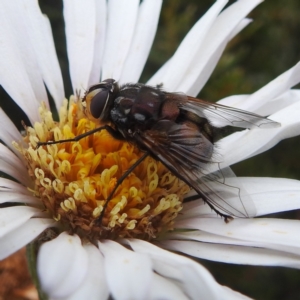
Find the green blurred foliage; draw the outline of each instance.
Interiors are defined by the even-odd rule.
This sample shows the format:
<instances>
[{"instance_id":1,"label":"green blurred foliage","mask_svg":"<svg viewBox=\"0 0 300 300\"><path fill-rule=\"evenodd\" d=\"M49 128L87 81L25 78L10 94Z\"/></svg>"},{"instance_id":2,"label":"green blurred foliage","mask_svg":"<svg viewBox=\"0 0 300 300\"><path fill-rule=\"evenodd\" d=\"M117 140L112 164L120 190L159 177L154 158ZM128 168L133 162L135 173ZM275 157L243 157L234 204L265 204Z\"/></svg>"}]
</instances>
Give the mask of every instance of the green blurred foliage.
<instances>
[{"instance_id":1,"label":"green blurred foliage","mask_svg":"<svg viewBox=\"0 0 300 300\"><path fill-rule=\"evenodd\" d=\"M217 67L207 84L201 92L200 97L206 100L215 101L233 94L247 94L255 91L297 63L300 59L300 16L300 0L270 0L262 3L249 15L254 21L236 37L229 44ZM213 262L201 261L211 272L219 282L256 299L300 299L300 276L299 271L285 268L261 267L252 267L228 265ZM191 0L187 1L179 0L164 0L158 31L152 50L141 79L142 83L151 77L167 59L171 57L187 32L214 2L210 0ZM259 176L282 177L300 179L300 161L298 157L300 150L300 137L283 141L271 150L232 167L239 176ZM56 45L56 49L64 78L66 96L70 95L71 89L66 51L62 5L62 1L40 0L40 4L43 11L50 19ZM1 105L14 120L20 129L20 120L26 120L25 116L14 106L4 91L0 91ZM296 212L291 215L283 215L283 217L299 217Z\"/></svg>"}]
</instances>

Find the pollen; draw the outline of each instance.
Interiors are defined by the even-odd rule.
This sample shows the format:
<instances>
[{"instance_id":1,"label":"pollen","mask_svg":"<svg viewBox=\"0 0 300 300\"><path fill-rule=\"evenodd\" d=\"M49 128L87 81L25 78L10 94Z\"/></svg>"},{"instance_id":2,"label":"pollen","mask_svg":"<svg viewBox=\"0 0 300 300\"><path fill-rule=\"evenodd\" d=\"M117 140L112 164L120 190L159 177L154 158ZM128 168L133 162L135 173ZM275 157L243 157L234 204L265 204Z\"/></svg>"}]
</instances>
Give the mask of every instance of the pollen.
<instances>
[{"instance_id":1,"label":"pollen","mask_svg":"<svg viewBox=\"0 0 300 300\"><path fill-rule=\"evenodd\" d=\"M174 220L180 212L184 195L190 190L188 186L171 173L163 164L149 156L138 165L126 177L121 184L117 184L119 179L144 153L131 143L114 139L106 130L100 130L75 142L63 142L39 146L39 142L67 140L94 129L98 126L84 115L82 108L76 101L75 97L71 97L69 102L65 100L59 114L59 122L54 121L51 113L45 105L41 106L39 110L41 121L35 123L33 127L26 127L26 135L24 139L28 146L15 145L22 154L27 164L29 174L33 181L34 187L29 188L41 202L43 208L57 223L57 227L79 235L92 241L101 238L117 238L132 237L146 239L152 239L157 237L165 231L172 230ZM115 188L115 192L107 202L108 197Z\"/></svg>"}]
</instances>

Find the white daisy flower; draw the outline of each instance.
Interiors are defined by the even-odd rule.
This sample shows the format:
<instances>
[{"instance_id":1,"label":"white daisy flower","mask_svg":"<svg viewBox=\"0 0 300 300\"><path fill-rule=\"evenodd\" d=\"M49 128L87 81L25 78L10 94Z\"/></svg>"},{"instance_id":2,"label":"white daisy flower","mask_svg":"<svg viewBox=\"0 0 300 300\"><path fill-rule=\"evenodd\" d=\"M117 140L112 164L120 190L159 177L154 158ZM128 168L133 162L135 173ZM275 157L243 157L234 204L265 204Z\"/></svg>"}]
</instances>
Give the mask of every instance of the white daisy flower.
<instances>
[{"instance_id":1,"label":"white daisy flower","mask_svg":"<svg viewBox=\"0 0 300 300\"><path fill-rule=\"evenodd\" d=\"M0 259L4 259L22 247L34 241L39 246L37 256L37 271L42 291L51 299L168 299L217 299L246 299L247 297L217 283L207 270L187 256L229 263L300 268L300 221L269 218L235 218L227 224L200 199L184 203L189 188L160 163L148 157L126 178L109 203L100 226L94 222L100 215L107 197L122 173L140 157L141 151L129 143L113 139L110 134L103 130L76 143L66 143L37 147L37 142L71 138L96 127L95 123L86 118L79 101L72 95L68 103L64 98L63 83L48 20L41 12L36 1L27 0L17 5L13 1L1 0L0 5L0 71L0 84L27 115L33 126L27 127L25 137L19 132L4 112L0 109L0 170L15 180L0 178L1 207L0 212ZM105 0L76 1L64 0L64 14L70 72L74 95L105 78L113 78L122 83L138 82L155 36L162 0L127 1ZM170 60L146 83L154 86L162 84L165 90L196 96L206 83L228 42L250 23L247 15L261 0L241 0L224 9L227 0L218 0L192 28ZM222 99L220 103L263 115L282 124L276 128L245 130L229 135L218 142L218 151L223 163L211 164L210 171L214 172L267 150L283 139L300 134L300 92L290 88L300 82L300 64L298 64L252 95L237 95ZM243 186L255 206L255 217L300 208L300 183L295 180L276 178L238 178L228 178L228 183L233 186ZM59 121L54 121L50 112L45 85L53 98L59 114Z\"/></svg>"}]
</instances>

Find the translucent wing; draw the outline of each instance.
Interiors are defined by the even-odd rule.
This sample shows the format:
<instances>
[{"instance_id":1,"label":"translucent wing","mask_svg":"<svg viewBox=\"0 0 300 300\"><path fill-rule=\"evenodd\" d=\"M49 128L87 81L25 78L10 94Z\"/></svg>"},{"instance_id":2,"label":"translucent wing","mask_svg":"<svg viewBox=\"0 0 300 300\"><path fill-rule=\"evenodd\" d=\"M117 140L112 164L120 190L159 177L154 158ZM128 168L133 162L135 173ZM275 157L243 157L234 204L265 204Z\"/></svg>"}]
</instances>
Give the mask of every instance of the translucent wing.
<instances>
[{"instance_id":1,"label":"translucent wing","mask_svg":"<svg viewBox=\"0 0 300 300\"><path fill-rule=\"evenodd\" d=\"M280 123L273 121L269 119L253 113L246 111L240 110L235 108L214 103L210 103L205 101L182 94L170 93L166 93L166 97L172 101L176 101L180 110L192 112L200 117L208 119L211 125L218 127L231 126L245 128L253 128L257 127L262 128L270 128L279 127Z\"/></svg>"},{"instance_id":2,"label":"translucent wing","mask_svg":"<svg viewBox=\"0 0 300 300\"><path fill-rule=\"evenodd\" d=\"M167 120L161 120L156 123L151 130L140 132L135 136L136 140L144 146L150 153L164 164L178 177L194 189L211 208L222 214L239 217L247 217L255 215L255 209L250 197L246 194L241 186L234 186L226 184L226 176L228 176L228 170L223 169L211 174L206 171L208 165L212 158L210 154L203 152L203 146L207 141L201 132L196 130L188 124L180 124Z\"/></svg>"}]
</instances>

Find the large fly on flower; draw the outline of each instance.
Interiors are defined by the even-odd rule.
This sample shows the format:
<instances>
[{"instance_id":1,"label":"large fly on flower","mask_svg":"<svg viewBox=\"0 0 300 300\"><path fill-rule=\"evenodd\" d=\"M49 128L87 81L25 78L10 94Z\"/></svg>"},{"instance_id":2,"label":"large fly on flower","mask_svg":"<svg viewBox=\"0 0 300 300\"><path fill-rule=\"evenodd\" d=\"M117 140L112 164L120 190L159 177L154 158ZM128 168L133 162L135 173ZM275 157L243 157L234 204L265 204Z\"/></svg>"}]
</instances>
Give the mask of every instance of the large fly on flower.
<instances>
[{"instance_id":1,"label":"large fly on flower","mask_svg":"<svg viewBox=\"0 0 300 300\"><path fill-rule=\"evenodd\" d=\"M77 141L93 133L105 129L115 138L133 143L145 153L120 177L111 193L107 198L100 216L96 219L95 223L100 225L106 208L118 187L124 180L147 156L151 156L162 163L181 180L194 189L198 198L202 198L215 212L223 217L226 221L233 216L240 217L248 217L254 215L254 209L250 198L238 184L228 184L225 179L232 176L227 168L212 172L208 171L213 162L217 162L214 149L216 134L223 126L230 126L244 128L270 128L279 126L279 123L255 114L230 107L211 103L179 93L168 93L157 87L153 87L142 84L126 84L121 86L113 79L106 79L98 84L91 86L87 91L82 99L82 103L89 118L100 121L103 125L76 137L72 139L47 142L40 142L38 146L49 144Z\"/></svg>"}]
</instances>

